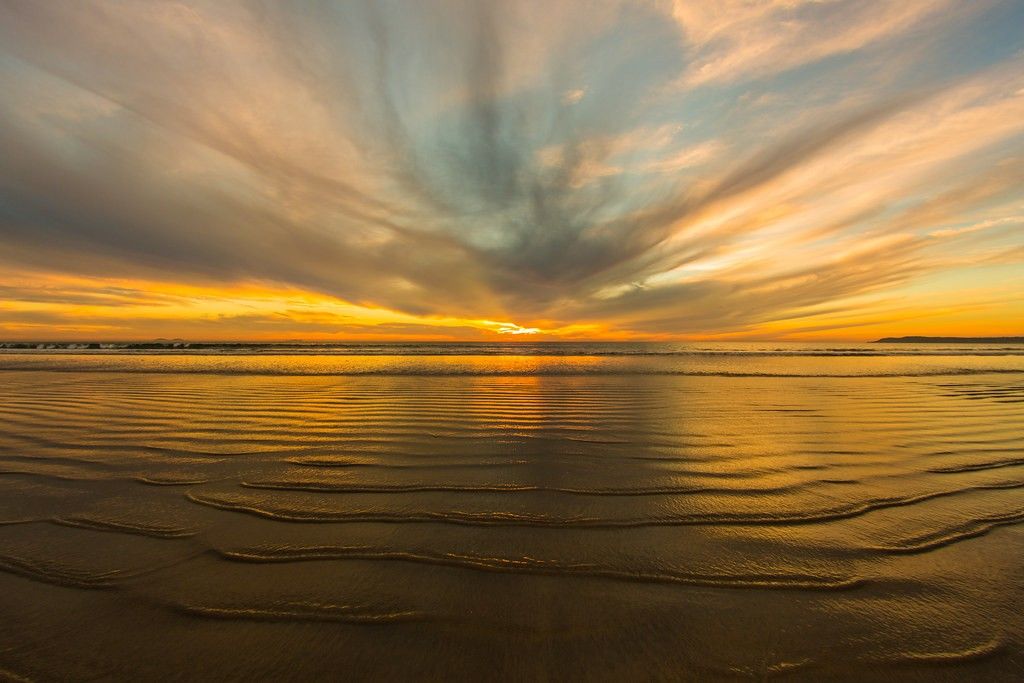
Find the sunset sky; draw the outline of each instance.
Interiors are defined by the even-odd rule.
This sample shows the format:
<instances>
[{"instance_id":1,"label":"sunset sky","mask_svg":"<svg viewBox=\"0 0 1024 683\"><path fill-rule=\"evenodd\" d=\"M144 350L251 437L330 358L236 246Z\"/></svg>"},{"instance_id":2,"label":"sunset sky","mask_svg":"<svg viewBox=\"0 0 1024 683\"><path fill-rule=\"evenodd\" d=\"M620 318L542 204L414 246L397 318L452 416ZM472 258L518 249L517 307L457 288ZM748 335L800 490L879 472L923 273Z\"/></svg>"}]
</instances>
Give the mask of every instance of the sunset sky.
<instances>
[{"instance_id":1,"label":"sunset sky","mask_svg":"<svg viewBox=\"0 0 1024 683\"><path fill-rule=\"evenodd\" d=\"M106 2L14 0L0 3L0 340L561 338L862 340L901 334L1024 335L1024 2L973 0L738 0L298 2Z\"/></svg>"}]
</instances>

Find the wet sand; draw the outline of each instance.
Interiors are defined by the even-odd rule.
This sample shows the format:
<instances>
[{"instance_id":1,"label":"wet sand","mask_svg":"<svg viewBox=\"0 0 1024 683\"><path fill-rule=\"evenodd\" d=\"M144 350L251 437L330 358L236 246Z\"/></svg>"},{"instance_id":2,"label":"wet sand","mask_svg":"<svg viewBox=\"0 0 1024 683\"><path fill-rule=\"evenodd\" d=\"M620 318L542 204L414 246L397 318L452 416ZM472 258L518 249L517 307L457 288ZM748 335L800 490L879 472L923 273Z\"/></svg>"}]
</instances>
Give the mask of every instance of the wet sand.
<instances>
[{"instance_id":1,"label":"wet sand","mask_svg":"<svg viewBox=\"0 0 1024 683\"><path fill-rule=\"evenodd\" d=\"M566 361L491 359L491 366L516 372L325 373L346 360L235 358L236 372L211 371L204 360L148 358L96 369L94 360L35 356L4 361L0 432L0 675L16 680L414 678L745 680L785 676L792 680L1020 680L1024 659L1024 378L1019 357L952 370L895 372L889 359L858 359L857 371L821 375L821 358L802 359L806 372L748 372L688 374L566 368ZM258 372L293 364L307 372Z\"/></svg>"}]
</instances>

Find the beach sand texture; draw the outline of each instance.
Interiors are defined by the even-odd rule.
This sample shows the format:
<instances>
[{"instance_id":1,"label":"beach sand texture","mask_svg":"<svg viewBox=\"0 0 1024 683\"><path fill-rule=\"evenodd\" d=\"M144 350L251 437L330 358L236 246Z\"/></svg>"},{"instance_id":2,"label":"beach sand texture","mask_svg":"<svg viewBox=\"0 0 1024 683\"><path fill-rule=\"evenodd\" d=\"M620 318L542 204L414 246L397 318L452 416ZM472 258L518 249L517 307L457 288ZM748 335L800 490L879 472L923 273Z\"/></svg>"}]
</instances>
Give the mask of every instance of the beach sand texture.
<instances>
[{"instance_id":1,"label":"beach sand texture","mask_svg":"<svg viewBox=\"0 0 1024 683\"><path fill-rule=\"evenodd\" d=\"M933 356L748 355L739 357L501 356L278 356L13 354L0 356L0 674L17 680L410 678L592 680L757 680L785 674L790 680L1014 680L1024 668L1024 357L964 354Z\"/></svg>"}]
</instances>

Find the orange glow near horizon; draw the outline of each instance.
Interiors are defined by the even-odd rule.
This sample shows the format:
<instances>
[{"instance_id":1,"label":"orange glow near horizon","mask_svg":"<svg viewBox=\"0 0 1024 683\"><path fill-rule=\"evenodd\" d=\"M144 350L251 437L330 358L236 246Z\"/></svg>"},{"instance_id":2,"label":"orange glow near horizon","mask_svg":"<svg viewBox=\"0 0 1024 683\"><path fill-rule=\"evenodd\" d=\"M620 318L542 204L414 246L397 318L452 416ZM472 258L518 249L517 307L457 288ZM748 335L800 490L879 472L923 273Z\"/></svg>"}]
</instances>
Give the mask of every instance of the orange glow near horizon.
<instances>
[{"instance_id":1,"label":"orange glow near horizon","mask_svg":"<svg viewBox=\"0 0 1024 683\"><path fill-rule=\"evenodd\" d=\"M93 278L33 273L7 279L15 286L31 286L36 295L35 301L0 301L0 339L11 341L143 341L161 338L194 341L416 341L496 340L507 341L566 340L621 341L751 341L760 340L819 341L869 341L882 337L909 334L960 336L968 328L974 336L1009 336L1021 333L1011 321L1024 319L1024 306L1012 297L1005 302L993 302L990 309L976 305L968 292L960 302L948 300L939 308L875 304L870 314L816 316L813 311L792 320L771 321L737 330L686 335L654 334L614 328L598 321L567 324L549 320L512 321L501 318L466 318L430 315L420 316L373 306L352 304L330 296L302 290L252 283L233 286L176 283L142 280ZM23 318L27 322L7 322Z\"/></svg>"},{"instance_id":2,"label":"orange glow near horizon","mask_svg":"<svg viewBox=\"0 0 1024 683\"><path fill-rule=\"evenodd\" d=\"M232 287L133 280L89 278L37 273L7 280L17 286L30 286L37 294L36 301L0 301L0 335L4 340L17 341L123 340L134 341L171 337L199 341L249 340L253 341L386 340L401 341L416 340L578 338L626 339L630 335L609 331L598 323L551 326L548 320L524 325L509 321L429 315L418 316L373 306L353 304L313 292L254 284L240 284ZM4 322L4 318L17 318L20 314L27 318L43 318L45 322ZM66 300L78 297L93 298L90 303L72 303Z\"/></svg>"}]
</instances>

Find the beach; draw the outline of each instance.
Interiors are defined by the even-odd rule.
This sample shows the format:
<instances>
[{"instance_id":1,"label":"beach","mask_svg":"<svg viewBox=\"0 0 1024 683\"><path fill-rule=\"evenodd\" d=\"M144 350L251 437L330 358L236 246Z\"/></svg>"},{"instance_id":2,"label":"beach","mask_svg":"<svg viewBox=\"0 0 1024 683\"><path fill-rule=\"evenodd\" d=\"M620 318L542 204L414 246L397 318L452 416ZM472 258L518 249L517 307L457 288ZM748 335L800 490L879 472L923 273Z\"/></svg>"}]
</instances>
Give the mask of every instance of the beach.
<instances>
[{"instance_id":1,"label":"beach","mask_svg":"<svg viewBox=\"0 0 1024 683\"><path fill-rule=\"evenodd\" d=\"M207 680L269 679L724 680L1014 680L1024 666L1024 347L1003 345L751 344L567 344L251 345L192 348L167 342L155 348L67 346L0 351L0 676L15 680L154 679Z\"/></svg>"}]
</instances>

